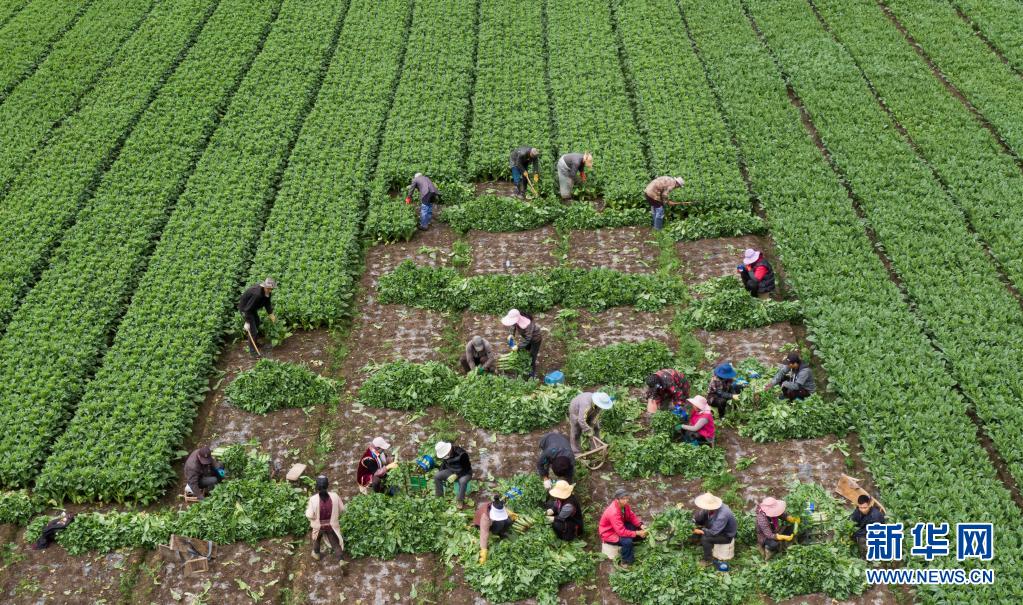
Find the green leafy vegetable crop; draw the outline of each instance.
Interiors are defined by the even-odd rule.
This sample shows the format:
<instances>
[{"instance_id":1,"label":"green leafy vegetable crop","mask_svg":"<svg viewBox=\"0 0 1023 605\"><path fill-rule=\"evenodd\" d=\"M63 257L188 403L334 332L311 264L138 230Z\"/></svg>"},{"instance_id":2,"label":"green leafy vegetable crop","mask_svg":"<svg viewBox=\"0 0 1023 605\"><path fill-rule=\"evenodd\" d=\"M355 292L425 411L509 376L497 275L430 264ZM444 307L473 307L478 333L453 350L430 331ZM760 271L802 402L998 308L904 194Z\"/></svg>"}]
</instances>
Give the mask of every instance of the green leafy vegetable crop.
<instances>
[{"instance_id":1,"label":"green leafy vegetable crop","mask_svg":"<svg viewBox=\"0 0 1023 605\"><path fill-rule=\"evenodd\" d=\"M336 380L321 376L301 365L264 359L258 362L252 369L240 373L228 386L225 391L226 398L233 404L249 412L263 414L283 408L301 408L330 403L336 400L339 394L340 386Z\"/></svg>"}]
</instances>

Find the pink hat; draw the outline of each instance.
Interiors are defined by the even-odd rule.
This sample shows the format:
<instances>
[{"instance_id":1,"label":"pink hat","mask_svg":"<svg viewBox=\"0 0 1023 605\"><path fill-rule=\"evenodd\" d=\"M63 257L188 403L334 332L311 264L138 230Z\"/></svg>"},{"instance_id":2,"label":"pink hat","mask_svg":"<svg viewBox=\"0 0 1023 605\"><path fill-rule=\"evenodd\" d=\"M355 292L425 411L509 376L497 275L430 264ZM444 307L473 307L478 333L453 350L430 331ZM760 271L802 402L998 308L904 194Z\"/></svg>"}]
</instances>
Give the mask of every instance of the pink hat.
<instances>
[{"instance_id":1,"label":"pink hat","mask_svg":"<svg viewBox=\"0 0 1023 605\"><path fill-rule=\"evenodd\" d=\"M525 317L516 309L512 309L501 319L501 323L505 326L509 327L513 325L517 325L520 328L524 329L531 323L529 318Z\"/></svg>"},{"instance_id":2,"label":"pink hat","mask_svg":"<svg viewBox=\"0 0 1023 605\"><path fill-rule=\"evenodd\" d=\"M758 260L760 256L760 252L756 250L752 249L746 249L744 252L744 256L743 263L747 265L753 264Z\"/></svg>"},{"instance_id":3,"label":"pink hat","mask_svg":"<svg viewBox=\"0 0 1023 605\"><path fill-rule=\"evenodd\" d=\"M698 395L694 397L686 400L699 410L705 412L710 410L710 407L705 397Z\"/></svg>"},{"instance_id":4,"label":"pink hat","mask_svg":"<svg viewBox=\"0 0 1023 605\"><path fill-rule=\"evenodd\" d=\"M373 438L371 445L375 448L381 450L385 450L389 449L391 444L382 437L377 437Z\"/></svg>"},{"instance_id":5,"label":"pink hat","mask_svg":"<svg viewBox=\"0 0 1023 605\"><path fill-rule=\"evenodd\" d=\"M782 500L778 500L772 497L766 497L760 502L759 507L764 513L770 517L779 517L786 511L786 502Z\"/></svg>"}]
</instances>

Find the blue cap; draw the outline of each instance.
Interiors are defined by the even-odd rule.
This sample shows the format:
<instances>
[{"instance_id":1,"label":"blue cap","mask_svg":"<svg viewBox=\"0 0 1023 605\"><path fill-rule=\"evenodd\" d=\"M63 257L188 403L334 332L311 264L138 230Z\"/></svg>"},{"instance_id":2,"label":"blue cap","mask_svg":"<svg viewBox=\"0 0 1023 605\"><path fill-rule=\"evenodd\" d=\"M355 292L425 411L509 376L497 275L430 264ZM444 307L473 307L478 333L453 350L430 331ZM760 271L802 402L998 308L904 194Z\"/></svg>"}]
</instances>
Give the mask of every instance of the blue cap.
<instances>
[{"instance_id":1,"label":"blue cap","mask_svg":"<svg viewBox=\"0 0 1023 605\"><path fill-rule=\"evenodd\" d=\"M714 374L719 378L725 380L733 379L737 376L737 372L731 364L726 362L718 366L714 370Z\"/></svg>"}]
</instances>

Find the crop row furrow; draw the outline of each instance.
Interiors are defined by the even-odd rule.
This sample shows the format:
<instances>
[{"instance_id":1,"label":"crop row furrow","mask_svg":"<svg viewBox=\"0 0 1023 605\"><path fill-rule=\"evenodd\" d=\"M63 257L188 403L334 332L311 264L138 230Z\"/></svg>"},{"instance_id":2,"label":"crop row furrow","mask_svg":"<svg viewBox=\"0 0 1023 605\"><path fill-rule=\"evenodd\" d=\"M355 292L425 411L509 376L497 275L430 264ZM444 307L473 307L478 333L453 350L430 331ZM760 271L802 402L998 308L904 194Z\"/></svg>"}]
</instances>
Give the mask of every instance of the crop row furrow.
<instances>
[{"instance_id":1,"label":"crop row furrow","mask_svg":"<svg viewBox=\"0 0 1023 605\"><path fill-rule=\"evenodd\" d=\"M1019 99L1023 97L1023 78L1000 60L956 13L953 7L943 2L908 0L885 0L881 3L899 22L946 79L956 87L998 130L1005 141L1019 156L1023 156L1023 115L1020 111Z\"/></svg>"},{"instance_id":2,"label":"crop row furrow","mask_svg":"<svg viewBox=\"0 0 1023 605\"><path fill-rule=\"evenodd\" d=\"M159 497L173 475L171 461L195 415L196 402L203 398L221 337L287 159L306 111L315 95L339 32L344 6L333 0L286 0L257 59L248 72L172 214L101 367L88 386L66 432L59 438L37 481L37 491L59 499L150 502Z\"/></svg>"},{"instance_id":3,"label":"crop row furrow","mask_svg":"<svg viewBox=\"0 0 1023 605\"><path fill-rule=\"evenodd\" d=\"M72 110L81 96L87 92L114 58L121 44L137 29L152 7L152 0L96 0L76 24L54 47L32 76L22 82L6 99L0 107L0 132L3 138L0 147L0 192L6 187L35 150L41 145L53 126Z\"/></svg>"},{"instance_id":4,"label":"crop row furrow","mask_svg":"<svg viewBox=\"0 0 1023 605\"><path fill-rule=\"evenodd\" d=\"M1023 8L1018 0L950 0L960 15L970 23L1017 73L1023 73Z\"/></svg>"},{"instance_id":5,"label":"crop row furrow","mask_svg":"<svg viewBox=\"0 0 1023 605\"><path fill-rule=\"evenodd\" d=\"M686 180L683 197L700 201L699 208L750 210L750 201L739 171L736 151L731 143L702 69L685 34L674 0L654 0L646 2L611 0L612 14L623 47L624 69L634 89L639 126L649 148L651 167L655 174L683 176Z\"/></svg>"},{"instance_id":6,"label":"crop row furrow","mask_svg":"<svg viewBox=\"0 0 1023 605\"><path fill-rule=\"evenodd\" d=\"M29 0L0 0L0 28L6 25L7 22L15 16L28 4Z\"/></svg>"},{"instance_id":7,"label":"crop row furrow","mask_svg":"<svg viewBox=\"0 0 1023 605\"><path fill-rule=\"evenodd\" d=\"M899 274L920 315L951 364L953 374L973 404L1017 480L1023 481L1023 416L1017 403L1023 398L1023 384L1001 379L1023 365L1023 353L1017 344L1023 340L1023 311L1010 291L1003 286L998 273L950 197L925 164L893 127L888 117L877 104L851 57L821 27L808 4L802 0L772 0L769 9L758 0L749 0L752 13L810 113L834 161L846 177ZM1010 165L1010 174L1018 172Z\"/></svg>"},{"instance_id":8,"label":"crop row furrow","mask_svg":"<svg viewBox=\"0 0 1023 605\"><path fill-rule=\"evenodd\" d=\"M208 0L187 0L180 2L160 2L139 29L118 52L118 59L83 100L80 109L66 120L49 142L17 176L0 208L0 331L4 330L21 299L46 265L51 252L96 187L100 178L113 162L142 114L193 43L215 6Z\"/></svg>"},{"instance_id":9,"label":"crop row furrow","mask_svg":"<svg viewBox=\"0 0 1023 605\"><path fill-rule=\"evenodd\" d=\"M829 377L829 386L855 410L861 410L858 427L870 470L893 517L905 521L954 522L991 521L1001 528L995 537L1000 583L990 587L922 587L917 596L927 601L992 603L1010 600L1023 589L1017 575L1023 526L1019 512L971 430L963 430L967 407L955 391L941 355L935 351L879 259L841 183L804 131L798 110L790 103L785 84L766 49L759 44L738 0L688 0L683 3L686 21L745 158L751 185L765 207L791 285L799 295L808 331Z\"/></svg>"},{"instance_id":10,"label":"crop row furrow","mask_svg":"<svg viewBox=\"0 0 1023 605\"><path fill-rule=\"evenodd\" d=\"M129 302L155 242L231 97L269 30L278 3L273 0L222 0L186 57L143 116L89 202L52 257L51 263L19 308L0 342L0 450L7 454L0 462L0 482L6 485L23 485L34 476L71 414Z\"/></svg>"},{"instance_id":11,"label":"crop row furrow","mask_svg":"<svg viewBox=\"0 0 1023 605\"><path fill-rule=\"evenodd\" d=\"M282 284L274 296L275 311L283 321L307 328L335 323L351 311L361 249L361 231L367 187L379 139L398 78L411 10L410 0L352 0L332 63L310 116L305 120L249 273L249 284L270 275Z\"/></svg>"}]
</instances>

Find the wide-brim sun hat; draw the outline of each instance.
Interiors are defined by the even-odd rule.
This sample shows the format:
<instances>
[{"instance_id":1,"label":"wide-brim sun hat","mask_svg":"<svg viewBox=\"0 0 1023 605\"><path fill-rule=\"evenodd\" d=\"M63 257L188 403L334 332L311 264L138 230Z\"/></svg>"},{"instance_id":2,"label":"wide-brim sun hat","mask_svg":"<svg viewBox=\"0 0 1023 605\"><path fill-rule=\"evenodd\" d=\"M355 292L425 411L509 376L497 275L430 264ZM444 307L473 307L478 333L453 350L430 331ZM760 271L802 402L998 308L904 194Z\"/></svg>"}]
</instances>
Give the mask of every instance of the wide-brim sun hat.
<instances>
[{"instance_id":1,"label":"wide-brim sun hat","mask_svg":"<svg viewBox=\"0 0 1023 605\"><path fill-rule=\"evenodd\" d=\"M607 393L601 392L595 392L592 397L592 401L599 409L606 410L612 408L613 402L611 398Z\"/></svg>"},{"instance_id":2,"label":"wide-brim sun hat","mask_svg":"<svg viewBox=\"0 0 1023 605\"><path fill-rule=\"evenodd\" d=\"M273 278L268 277L260 283L261 287L272 289L276 288L278 284Z\"/></svg>"},{"instance_id":3,"label":"wide-brim sun hat","mask_svg":"<svg viewBox=\"0 0 1023 605\"><path fill-rule=\"evenodd\" d=\"M372 446L377 449L384 450L390 449L391 445L388 441L383 438L378 436L372 440Z\"/></svg>"},{"instance_id":4,"label":"wide-brim sun hat","mask_svg":"<svg viewBox=\"0 0 1023 605\"><path fill-rule=\"evenodd\" d=\"M765 498L760 502L759 507L764 513L770 517L780 517L785 511L787 506L785 500L779 500L769 496Z\"/></svg>"},{"instance_id":5,"label":"wide-brim sun hat","mask_svg":"<svg viewBox=\"0 0 1023 605\"><path fill-rule=\"evenodd\" d=\"M441 441L436 444L435 448L435 452L438 458L442 459L447 457L450 453L452 449L452 444L449 442Z\"/></svg>"},{"instance_id":6,"label":"wide-brim sun hat","mask_svg":"<svg viewBox=\"0 0 1023 605\"><path fill-rule=\"evenodd\" d=\"M570 497L574 489L574 484L571 484L564 480L558 480L548 492L553 498L564 499Z\"/></svg>"},{"instance_id":7,"label":"wide-brim sun hat","mask_svg":"<svg viewBox=\"0 0 1023 605\"><path fill-rule=\"evenodd\" d=\"M760 257L760 252L756 250L752 249L745 249L744 254L743 262L747 265L755 263Z\"/></svg>"},{"instance_id":8,"label":"wide-brim sun hat","mask_svg":"<svg viewBox=\"0 0 1023 605\"><path fill-rule=\"evenodd\" d=\"M674 177L674 179L678 186L680 187L684 186L685 182L684 178L680 177Z\"/></svg>"},{"instance_id":9,"label":"wide-brim sun hat","mask_svg":"<svg viewBox=\"0 0 1023 605\"><path fill-rule=\"evenodd\" d=\"M714 370L715 376L723 380L728 380L733 379L737 376L737 372L731 363L724 363L717 366Z\"/></svg>"},{"instance_id":10,"label":"wide-brim sun hat","mask_svg":"<svg viewBox=\"0 0 1023 605\"><path fill-rule=\"evenodd\" d=\"M509 327L516 325L522 316L518 309L511 309L501 320L501 322L504 326Z\"/></svg>"},{"instance_id":11,"label":"wide-brim sun hat","mask_svg":"<svg viewBox=\"0 0 1023 605\"><path fill-rule=\"evenodd\" d=\"M720 509L723 503L722 499L708 492L699 495L694 499L694 503L699 509L712 511Z\"/></svg>"},{"instance_id":12,"label":"wide-brim sun hat","mask_svg":"<svg viewBox=\"0 0 1023 605\"><path fill-rule=\"evenodd\" d=\"M705 412L710 410L710 406L705 397L698 395L686 400L699 410Z\"/></svg>"}]
</instances>

